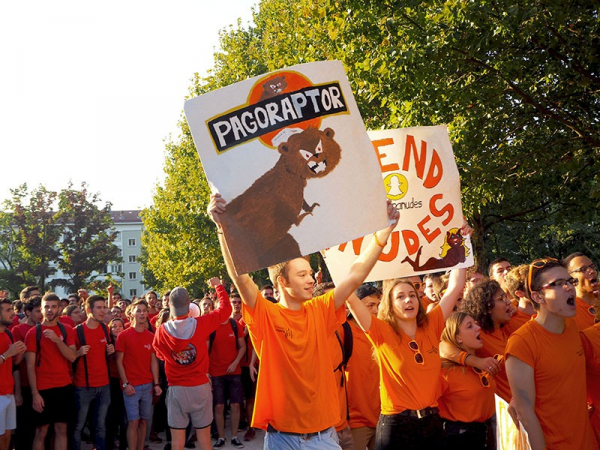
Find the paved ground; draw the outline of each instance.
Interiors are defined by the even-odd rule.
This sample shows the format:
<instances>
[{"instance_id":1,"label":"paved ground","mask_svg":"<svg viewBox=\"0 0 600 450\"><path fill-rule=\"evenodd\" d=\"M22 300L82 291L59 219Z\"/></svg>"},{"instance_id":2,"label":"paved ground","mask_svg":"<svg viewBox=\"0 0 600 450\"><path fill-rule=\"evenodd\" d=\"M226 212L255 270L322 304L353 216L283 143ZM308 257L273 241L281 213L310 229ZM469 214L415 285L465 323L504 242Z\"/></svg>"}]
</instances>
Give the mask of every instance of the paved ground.
<instances>
[{"instance_id":1,"label":"paved ground","mask_svg":"<svg viewBox=\"0 0 600 450\"><path fill-rule=\"evenodd\" d=\"M244 448L248 450L258 450L263 448L264 430L256 430L256 437L251 441L247 442L243 440L244 431L237 434L244 445ZM163 443L149 443L149 448L152 450L163 450L166 442L164 433L159 433L159 437L163 439ZM231 445L230 439L230 435L229 424L227 424L226 433L226 442L225 446L220 448L227 449L231 449L236 448ZM93 448L91 444L86 444L81 447L85 450L90 450ZM212 443L214 444L215 440L213 438ZM195 448L200 448L197 444Z\"/></svg>"}]
</instances>

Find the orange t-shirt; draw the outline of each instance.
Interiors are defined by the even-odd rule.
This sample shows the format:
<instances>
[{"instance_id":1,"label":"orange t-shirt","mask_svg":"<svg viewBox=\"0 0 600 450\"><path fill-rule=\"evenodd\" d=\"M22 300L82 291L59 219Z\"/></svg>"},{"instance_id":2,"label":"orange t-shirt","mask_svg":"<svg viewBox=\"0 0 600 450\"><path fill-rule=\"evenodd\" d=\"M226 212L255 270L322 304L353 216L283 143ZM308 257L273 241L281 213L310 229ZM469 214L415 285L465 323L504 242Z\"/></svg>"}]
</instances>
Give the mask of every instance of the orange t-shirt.
<instances>
[{"instance_id":1,"label":"orange t-shirt","mask_svg":"<svg viewBox=\"0 0 600 450\"><path fill-rule=\"evenodd\" d=\"M296 433L311 433L327 429L340 421L338 393L332 366L328 339L345 319L345 310L343 306L335 310L333 290L323 295L304 302L300 310L291 310L268 301L259 293L253 310L245 305L243 309L243 319L248 326L253 343L261 362L257 385L256 397L252 427L266 429L269 424L278 431Z\"/></svg>"},{"instance_id":2,"label":"orange t-shirt","mask_svg":"<svg viewBox=\"0 0 600 450\"><path fill-rule=\"evenodd\" d=\"M353 335L353 351L345 373L347 386L350 418L349 423L350 428L369 427L375 428L377 424L381 410L381 405L379 385L380 380L378 363L373 352L373 346L355 320L349 320Z\"/></svg>"},{"instance_id":3,"label":"orange t-shirt","mask_svg":"<svg viewBox=\"0 0 600 450\"><path fill-rule=\"evenodd\" d=\"M346 393L345 388L342 382L342 377L344 377L344 370L335 370L342 361L343 357L342 347L345 341L345 334L343 326L339 326L336 330L342 343L341 345L335 332L329 338L329 342L332 366L334 373L338 397L339 408L340 414L340 418L335 425L336 431L340 431L348 427Z\"/></svg>"},{"instance_id":4,"label":"orange t-shirt","mask_svg":"<svg viewBox=\"0 0 600 450\"><path fill-rule=\"evenodd\" d=\"M490 333L482 331L480 337L483 342L483 347L476 352L477 356L482 357L492 357L496 355L504 355L508 338L508 334L505 328L499 328ZM494 377L497 384L497 394L507 402L510 402L512 396L505 369L504 364L504 360L500 362L501 368L500 372Z\"/></svg>"},{"instance_id":5,"label":"orange t-shirt","mask_svg":"<svg viewBox=\"0 0 600 450\"><path fill-rule=\"evenodd\" d=\"M586 358L587 393L588 397L588 402L595 408L590 420L597 440L600 444L600 322L580 332Z\"/></svg>"},{"instance_id":6,"label":"orange t-shirt","mask_svg":"<svg viewBox=\"0 0 600 450\"><path fill-rule=\"evenodd\" d=\"M457 366L442 369L442 395L439 399L439 413L442 418L453 421L470 422L483 422L490 418L495 412L495 395L497 387L494 377L488 374L489 385L487 388L483 386L479 376L471 367Z\"/></svg>"},{"instance_id":7,"label":"orange t-shirt","mask_svg":"<svg viewBox=\"0 0 600 450\"><path fill-rule=\"evenodd\" d=\"M505 324L503 328L507 336L509 336L530 320L531 320L532 316L525 313L518 309L517 307L515 315L512 316L508 323Z\"/></svg>"},{"instance_id":8,"label":"orange t-shirt","mask_svg":"<svg viewBox=\"0 0 600 450\"><path fill-rule=\"evenodd\" d=\"M506 357L516 357L534 369L535 393L535 412L542 428L548 449L581 450L598 448L591 428L587 410L585 368L586 363L582 344L575 322L567 318L564 332L560 334L551 333L534 320L528 322L509 338L506 350Z\"/></svg>"},{"instance_id":9,"label":"orange t-shirt","mask_svg":"<svg viewBox=\"0 0 600 450\"><path fill-rule=\"evenodd\" d=\"M424 364L418 364L415 360L415 352L407 345L411 340L406 334L401 331L399 336L390 325L374 316L367 336L376 349L380 367L380 388L382 414L387 415L398 414L405 410L419 410L428 407L437 407L440 394L440 380L441 362L438 349L441 333L445 327L442 308L435 308L427 315L429 320L426 326L417 328L415 340L423 357Z\"/></svg>"},{"instance_id":10,"label":"orange t-shirt","mask_svg":"<svg viewBox=\"0 0 600 450\"><path fill-rule=\"evenodd\" d=\"M593 326L595 321L595 316L589 312L590 305L581 299L582 298L576 297L576 315L574 319L577 325L579 331L585 330L585 329Z\"/></svg>"}]
</instances>

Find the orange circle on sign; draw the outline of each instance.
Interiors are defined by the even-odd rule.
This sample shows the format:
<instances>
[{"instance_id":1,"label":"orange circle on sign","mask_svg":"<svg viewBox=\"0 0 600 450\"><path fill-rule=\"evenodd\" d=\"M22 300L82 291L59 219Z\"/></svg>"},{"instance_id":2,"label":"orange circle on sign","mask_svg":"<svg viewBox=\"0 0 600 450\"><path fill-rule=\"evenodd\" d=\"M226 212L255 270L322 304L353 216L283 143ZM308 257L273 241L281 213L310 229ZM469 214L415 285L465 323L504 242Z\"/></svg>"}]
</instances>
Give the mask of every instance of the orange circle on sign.
<instances>
[{"instance_id":1,"label":"orange circle on sign","mask_svg":"<svg viewBox=\"0 0 600 450\"><path fill-rule=\"evenodd\" d=\"M291 93L307 87L313 86L309 79L297 72L291 71L280 71L271 74L257 81L253 88L250 91L248 98L248 105L252 105L269 98L273 98L283 94ZM265 145L272 148L276 148L271 141L286 127L281 128L265 134L258 138ZM304 130L311 126L319 128L321 124L321 118L319 117L294 124L293 127ZM280 92L274 93L270 90L270 82L277 82L282 88Z\"/></svg>"}]
</instances>

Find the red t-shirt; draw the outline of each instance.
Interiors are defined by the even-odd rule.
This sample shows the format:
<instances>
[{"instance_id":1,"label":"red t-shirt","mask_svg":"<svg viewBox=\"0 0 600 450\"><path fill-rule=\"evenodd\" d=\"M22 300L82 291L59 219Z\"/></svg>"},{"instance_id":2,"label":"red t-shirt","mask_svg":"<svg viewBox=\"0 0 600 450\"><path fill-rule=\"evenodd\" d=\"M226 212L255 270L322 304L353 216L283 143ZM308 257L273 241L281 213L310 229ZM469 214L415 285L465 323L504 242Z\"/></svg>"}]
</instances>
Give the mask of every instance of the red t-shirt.
<instances>
[{"instance_id":1,"label":"red t-shirt","mask_svg":"<svg viewBox=\"0 0 600 450\"><path fill-rule=\"evenodd\" d=\"M15 342L18 340L19 341L25 342L25 337L27 333L33 326L29 325L25 322L14 327L12 331ZM30 387L29 380L27 374L27 368L26 359L22 358L21 362L19 365L20 378L21 382L21 387Z\"/></svg>"},{"instance_id":2,"label":"red t-shirt","mask_svg":"<svg viewBox=\"0 0 600 450\"><path fill-rule=\"evenodd\" d=\"M83 326L86 344L90 346L89 351L86 356L78 358L75 373L73 379L74 385L78 387L99 387L109 384L108 371L106 360L106 348L108 344L106 340L106 336L100 324L94 329L89 328L86 322ZM76 348L79 349L82 345L75 329ZM84 360L85 359L87 363L89 386L86 383L86 374Z\"/></svg>"},{"instance_id":3,"label":"red t-shirt","mask_svg":"<svg viewBox=\"0 0 600 450\"><path fill-rule=\"evenodd\" d=\"M155 352L152 346L154 336L148 329L141 332L136 331L133 326L119 333L116 344L116 351L124 353L123 364L128 382L132 385L136 386L153 382L153 376L151 370L151 355Z\"/></svg>"},{"instance_id":4,"label":"red t-shirt","mask_svg":"<svg viewBox=\"0 0 600 450\"><path fill-rule=\"evenodd\" d=\"M0 395L4 396L5 395L14 394L14 380L12 374L13 361L13 357L7 357L5 362L0 365ZM0 335L0 354L4 354L12 344L11 340L6 332L2 332Z\"/></svg>"},{"instance_id":5,"label":"red t-shirt","mask_svg":"<svg viewBox=\"0 0 600 450\"><path fill-rule=\"evenodd\" d=\"M210 360L210 367L209 372L211 376L236 375L241 375L241 368L239 362L234 372L227 372L227 368L230 366L237 356L238 350L236 343L236 338L232 327L229 320L224 324L220 324L216 331L216 335L213 343L211 352L209 356ZM243 337L243 329L238 325L238 338Z\"/></svg>"},{"instance_id":6,"label":"red t-shirt","mask_svg":"<svg viewBox=\"0 0 600 450\"><path fill-rule=\"evenodd\" d=\"M73 320L70 316L64 315L60 316L59 317L59 321L64 324L68 325L74 328L76 326Z\"/></svg>"},{"instance_id":7,"label":"red t-shirt","mask_svg":"<svg viewBox=\"0 0 600 450\"><path fill-rule=\"evenodd\" d=\"M219 308L203 316L174 321L168 321L156 330L153 344L158 357L165 362L165 369L169 386L197 386L208 382L209 363L207 341L211 332L217 329L220 323L227 319L231 313L231 307L227 293L223 286L217 286L216 290L219 300ZM227 325L231 331L231 326Z\"/></svg>"},{"instance_id":8,"label":"red t-shirt","mask_svg":"<svg viewBox=\"0 0 600 450\"><path fill-rule=\"evenodd\" d=\"M40 342L40 363L38 367L36 360L36 372L37 390L43 390L70 385L72 381L70 371L71 362L64 357L57 345L48 338L43 335L43 332L47 329L52 330L63 341L63 335L58 325L52 326L51 327L42 325L42 336ZM36 354L37 347L36 338L36 327L32 327L27 333L25 340L27 351ZM67 339L66 344L69 346L75 346L74 331L69 325L63 325L67 334Z\"/></svg>"}]
</instances>

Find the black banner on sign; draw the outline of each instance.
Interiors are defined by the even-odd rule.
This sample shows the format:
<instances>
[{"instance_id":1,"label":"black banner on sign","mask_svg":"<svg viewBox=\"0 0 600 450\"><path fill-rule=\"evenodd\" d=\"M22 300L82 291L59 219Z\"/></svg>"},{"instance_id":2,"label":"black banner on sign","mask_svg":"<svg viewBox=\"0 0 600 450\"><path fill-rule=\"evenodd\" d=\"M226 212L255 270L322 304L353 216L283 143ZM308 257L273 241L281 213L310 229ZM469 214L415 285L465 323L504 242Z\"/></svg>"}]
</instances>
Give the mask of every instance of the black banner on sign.
<instances>
[{"instance_id":1,"label":"black banner on sign","mask_svg":"<svg viewBox=\"0 0 600 450\"><path fill-rule=\"evenodd\" d=\"M348 111L339 83L330 83L321 85L307 87L290 93L285 93L227 113L211 119L207 123L212 139L218 152L224 151L238 144L254 139L271 132L308 120L320 117L343 113Z\"/></svg>"}]
</instances>

